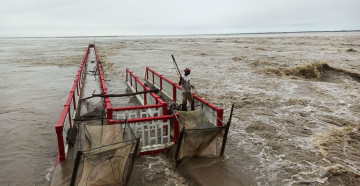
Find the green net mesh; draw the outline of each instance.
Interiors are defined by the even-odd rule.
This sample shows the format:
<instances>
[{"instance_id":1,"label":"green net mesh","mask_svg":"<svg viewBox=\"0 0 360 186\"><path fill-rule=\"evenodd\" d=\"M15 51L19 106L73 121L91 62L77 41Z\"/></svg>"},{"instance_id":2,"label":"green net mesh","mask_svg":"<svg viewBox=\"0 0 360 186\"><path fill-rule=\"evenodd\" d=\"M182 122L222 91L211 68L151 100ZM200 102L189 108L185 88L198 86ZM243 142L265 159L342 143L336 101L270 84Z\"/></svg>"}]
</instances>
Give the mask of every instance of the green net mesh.
<instances>
[{"instance_id":1,"label":"green net mesh","mask_svg":"<svg viewBox=\"0 0 360 186\"><path fill-rule=\"evenodd\" d=\"M80 128L80 139L83 140L82 147L82 154L76 178L76 185L90 185L94 186L111 185L126 185L128 177L130 175L136 151L135 150L137 141L135 137L129 140L128 139L127 135L133 135L131 129L125 124L116 124L114 125L82 125ZM125 126L129 128L129 130L124 130Z\"/></svg>"},{"instance_id":2,"label":"green net mesh","mask_svg":"<svg viewBox=\"0 0 360 186\"><path fill-rule=\"evenodd\" d=\"M180 160L186 157L202 156L211 157L219 156L221 148L223 136L224 128L222 127L218 127L211 123L207 118L201 108L193 111L178 111L179 115L179 120L181 124L185 129L184 134L182 139L177 160Z\"/></svg>"}]
</instances>

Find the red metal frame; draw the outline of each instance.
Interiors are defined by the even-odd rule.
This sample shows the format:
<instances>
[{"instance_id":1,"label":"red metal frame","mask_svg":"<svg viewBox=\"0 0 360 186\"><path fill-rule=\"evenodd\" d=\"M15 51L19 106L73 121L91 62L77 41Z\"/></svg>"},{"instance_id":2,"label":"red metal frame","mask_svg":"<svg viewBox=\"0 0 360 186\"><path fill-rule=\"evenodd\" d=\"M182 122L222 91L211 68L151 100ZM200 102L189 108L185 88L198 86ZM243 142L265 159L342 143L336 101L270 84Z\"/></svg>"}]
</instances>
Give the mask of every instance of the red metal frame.
<instances>
[{"instance_id":1,"label":"red metal frame","mask_svg":"<svg viewBox=\"0 0 360 186\"><path fill-rule=\"evenodd\" d=\"M108 92L105 81L102 68L101 67L101 63L98 57L97 48L96 50L96 46L94 43L94 50L95 52L96 60L98 67L99 74L100 78L100 82L102 90L102 94L103 93L106 95L108 95ZM109 122L112 118L113 120L113 108L112 108L110 99L107 96L104 100L107 113L107 118Z\"/></svg>"},{"instance_id":2,"label":"red metal frame","mask_svg":"<svg viewBox=\"0 0 360 186\"><path fill-rule=\"evenodd\" d=\"M157 116L153 117L141 118L129 119L127 120L129 124L130 123L143 122L150 121L159 120L172 119L170 118L174 117L174 113L173 115ZM111 120L111 124L114 124L125 123L125 120Z\"/></svg>"},{"instance_id":3,"label":"red metal frame","mask_svg":"<svg viewBox=\"0 0 360 186\"><path fill-rule=\"evenodd\" d=\"M74 82L74 84L70 92L69 96L59 120L55 127L57 135L59 151L58 160L57 158L56 164L66 159L64 139L63 132L64 128L64 124L67 114L69 114L69 119L70 127L72 127L72 115L73 111L77 108L75 101L75 93L79 96L84 82L84 76L86 63L88 59L89 51L90 47L94 48L100 80L101 87L102 91L105 95L108 95L108 90L105 81L104 76L98 56L95 44L89 45L82 61ZM109 98L104 98L104 102L106 107L107 113L108 124L123 123L125 120L113 120L113 111L130 110L152 108L158 108L162 107L163 112L163 116L159 116L144 118L129 119L128 121L129 123L150 121L157 120L162 120L165 122L175 116L175 114L171 115L167 115L167 103L162 100L159 96L154 93L150 93L156 101L156 105L148 105L148 101L146 97L146 93L144 93L144 104L146 105L132 107L112 108L111 102ZM135 91L138 92L138 90L150 90L133 72L126 68L126 80L130 82L131 87L135 83ZM149 81L149 76L148 71L153 72L152 78L153 84L155 75L160 78L160 89L163 90L163 79L173 85L174 94L173 98L176 102L176 90L181 88L179 85L164 77L163 76L147 67L146 70L146 77ZM207 102L195 94L194 93L195 98L201 101L217 111L218 119L219 117L218 124L220 127L222 124L220 120L222 120L223 110ZM174 119L174 143L177 144L179 135L179 125L178 120ZM164 152L164 149L158 149L160 150L149 151L140 153L140 155L155 154L159 153ZM69 109L71 104L74 104L74 110ZM138 87L138 83L140 84L142 88ZM177 112L176 114L177 118L178 116ZM133 82L133 77L135 82Z\"/></svg>"},{"instance_id":4,"label":"red metal frame","mask_svg":"<svg viewBox=\"0 0 360 186\"><path fill-rule=\"evenodd\" d=\"M158 108L163 106L162 104L158 104L156 105L145 105L141 106L125 107L113 108L113 111L117 111L130 110L144 109L151 108Z\"/></svg>"},{"instance_id":5,"label":"red metal frame","mask_svg":"<svg viewBox=\"0 0 360 186\"><path fill-rule=\"evenodd\" d=\"M194 93L193 92L194 99L196 99L203 103L203 104L208 106L217 112L217 126L223 126L223 109L215 106L199 96ZM146 67L146 74L150 73L147 71L151 71L153 75L153 85L154 83L154 76L156 75L160 78L160 82L161 88L162 90L162 80L164 80L168 82L173 85L173 100L175 103L177 98L176 91L178 89L182 89L178 84L168 79L162 75L161 75L155 71L148 67ZM149 78L147 74L147 81L149 81Z\"/></svg>"},{"instance_id":6,"label":"red metal frame","mask_svg":"<svg viewBox=\"0 0 360 186\"><path fill-rule=\"evenodd\" d=\"M156 155L162 153L166 152L165 151L165 149L161 149L157 150L143 152L141 152L137 155L139 156L150 155Z\"/></svg>"},{"instance_id":7,"label":"red metal frame","mask_svg":"<svg viewBox=\"0 0 360 186\"><path fill-rule=\"evenodd\" d=\"M171 115L158 116L152 117L142 118L130 119L126 121L129 123L144 122L149 121L162 120L166 120L174 118L176 114L176 117L179 117L179 114L177 113L175 113ZM180 130L178 121L175 118L174 120L174 137L173 139L175 144L177 144L179 136L179 134ZM117 124L121 123L121 124L125 123L125 120L110 120L109 123L112 124ZM127 109L131 110L132 109L136 109L133 107L127 107ZM140 107L142 106L137 106ZM118 108L121 109L123 108Z\"/></svg>"},{"instance_id":8,"label":"red metal frame","mask_svg":"<svg viewBox=\"0 0 360 186\"><path fill-rule=\"evenodd\" d=\"M127 107L113 108L111 104L111 102L109 98L105 98L104 102L106 107L107 113L108 124L114 124L121 121L114 120L113 117L113 112L117 111L128 110L144 109L149 108L158 108L162 107L163 112L163 116L160 116L145 118L132 119L128 120L130 123L135 122L152 121L150 120L162 119L165 123L169 118L170 120L171 116L167 114L167 103L162 100L159 96L153 93L150 93L151 96L153 96L157 103L156 105L148 105L146 95L146 93L144 93L144 105L142 106ZM127 68L126 71L126 80L129 81L131 86L135 83L135 90L137 93L140 89L145 91L150 90L131 70ZM100 80L102 91L105 95L108 95L108 93L104 79L103 73L98 56L96 48L94 44L94 48L100 76ZM142 87L143 88L138 87L138 82ZM179 126L178 126L174 128L179 128ZM177 137L174 141L174 143L177 139ZM135 82L133 82L134 78ZM148 73L147 76L148 78ZM150 153L152 152L147 152Z\"/></svg>"},{"instance_id":9,"label":"red metal frame","mask_svg":"<svg viewBox=\"0 0 360 186\"><path fill-rule=\"evenodd\" d=\"M163 120L165 120L163 121L174 118L175 114L176 114L176 117L179 117L179 114L177 113L174 114L172 115L159 116L143 118L130 119L126 121L129 123L144 122L148 121ZM173 140L176 145L178 143L179 133L179 124L177 120L175 118L174 121L174 135ZM159 150L154 150L150 151L142 152L138 154L139 156L148 155L154 155L165 152L165 149L157 149ZM120 124L118 123L124 124L125 122L125 120L111 120L110 119L109 124ZM127 109L135 109L137 108L131 107L127 107ZM122 108L116 108L119 109L124 109ZM142 106L137 106L140 107ZM124 108L125 110L125 107Z\"/></svg>"},{"instance_id":10,"label":"red metal frame","mask_svg":"<svg viewBox=\"0 0 360 186\"><path fill-rule=\"evenodd\" d=\"M63 133L65 120L67 115L69 116L69 123L71 128L72 126L72 114L77 108L77 106L75 100L75 94L80 95L80 91L83 85L84 81L84 70L88 57L90 46L91 45L89 45L82 61L79 69L67 100L59 120L56 126L55 125L55 130L57 134L59 152L58 157L56 163L56 165L60 162L66 159L65 149L64 138ZM72 111L70 106L72 103L74 107L74 111L73 109Z\"/></svg>"},{"instance_id":11,"label":"red metal frame","mask_svg":"<svg viewBox=\"0 0 360 186\"><path fill-rule=\"evenodd\" d=\"M151 90L133 73L128 67L126 70L126 74L129 74L129 77L131 85L133 85L133 83L135 83L136 90L134 91L138 92L137 82L141 85L143 90L145 91L147 90ZM153 96L157 103L158 104L162 105L163 111L163 115L167 115L167 103L162 100L159 96L154 93L149 93ZM147 105L146 94L145 92L144 95L144 105ZM135 81L136 82L132 82L133 77L134 77ZM136 109L138 109L137 106L133 107Z\"/></svg>"}]
</instances>

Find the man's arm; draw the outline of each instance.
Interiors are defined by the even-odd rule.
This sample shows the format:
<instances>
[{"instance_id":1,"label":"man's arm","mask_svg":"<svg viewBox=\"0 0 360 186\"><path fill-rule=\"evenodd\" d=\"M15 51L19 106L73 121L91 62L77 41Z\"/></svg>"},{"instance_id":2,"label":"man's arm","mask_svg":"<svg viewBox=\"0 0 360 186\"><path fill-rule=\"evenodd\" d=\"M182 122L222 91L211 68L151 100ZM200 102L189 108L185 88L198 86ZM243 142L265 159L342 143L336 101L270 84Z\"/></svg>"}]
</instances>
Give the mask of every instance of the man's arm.
<instances>
[{"instance_id":1,"label":"man's arm","mask_svg":"<svg viewBox=\"0 0 360 186\"><path fill-rule=\"evenodd\" d=\"M183 78L181 76L178 84L181 86L182 84Z\"/></svg>"}]
</instances>

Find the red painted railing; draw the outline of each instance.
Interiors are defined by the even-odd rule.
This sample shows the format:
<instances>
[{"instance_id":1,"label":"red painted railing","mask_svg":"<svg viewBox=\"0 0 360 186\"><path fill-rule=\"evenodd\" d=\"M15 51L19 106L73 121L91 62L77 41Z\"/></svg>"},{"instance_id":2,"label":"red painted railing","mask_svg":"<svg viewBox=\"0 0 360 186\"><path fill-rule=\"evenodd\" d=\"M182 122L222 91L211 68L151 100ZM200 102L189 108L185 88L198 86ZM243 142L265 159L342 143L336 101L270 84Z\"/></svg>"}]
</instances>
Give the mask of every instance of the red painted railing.
<instances>
[{"instance_id":1,"label":"red painted railing","mask_svg":"<svg viewBox=\"0 0 360 186\"><path fill-rule=\"evenodd\" d=\"M166 95L170 98L172 98L174 102L181 103L182 101L181 87L176 83L166 78L162 75L151 69L151 68L147 67L146 70L146 78L149 83L151 83L158 88ZM223 109L216 106L212 104L205 100L195 93L192 93L195 102L201 103L201 107L206 107L212 115L213 114L216 118L216 122L217 126L223 126Z\"/></svg>"},{"instance_id":2,"label":"red painted railing","mask_svg":"<svg viewBox=\"0 0 360 186\"><path fill-rule=\"evenodd\" d=\"M66 152L67 146L66 141L66 137L68 129L72 127L73 121L74 118L76 114L80 96L81 95L81 91L84 83L84 76L86 72L86 63L88 58L89 50L91 45L89 45L86 52L79 69L77 74L73 85L68 98L65 105L59 120L55 128L57 135L59 151L58 159L57 162L65 160L66 156Z\"/></svg>"},{"instance_id":3,"label":"red painted railing","mask_svg":"<svg viewBox=\"0 0 360 186\"><path fill-rule=\"evenodd\" d=\"M126 72L126 80L129 86L134 88L135 89L134 91L136 92L147 91L151 90L129 69L127 67ZM139 96L143 98L142 104L145 105L161 105L161 106L163 109L163 115L166 115L167 113L167 103L162 100L159 96L152 92L153 93L145 93L141 96Z\"/></svg>"},{"instance_id":4,"label":"red painted railing","mask_svg":"<svg viewBox=\"0 0 360 186\"><path fill-rule=\"evenodd\" d=\"M108 89L107 89L101 64L99 60L95 44L89 45L85 54L66 103L57 125L55 127L58 141L59 153L57 163L66 159L67 145L66 137L68 129L72 127L74 118L78 110L80 96L84 83L87 62L90 48L93 47L95 53L102 93L108 96ZM149 117L128 119L129 123L156 121L168 122L169 119L173 119L174 123L173 122L174 132L173 141L176 145L178 141L179 129L179 122L174 117L178 114L168 115L167 112L167 103L162 100L159 96L154 93L145 93L139 96L142 100L142 106L114 108L112 106L109 98L104 98L105 105L107 113L108 124L112 124L124 122L124 120L115 120L113 117L114 112L137 110L146 110L154 109L158 111L153 117ZM152 78L152 80L155 85L155 81L159 81L159 87L161 91L165 88L169 89L169 84L173 93L172 98L178 101L181 95L181 87L175 83L148 68L146 69L147 75L147 79ZM128 86L135 92L146 91L150 90L135 74L128 69L126 69L126 78ZM218 119L222 119L222 110L207 102L194 94L194 97L211 108L217 110ZM163 148L151 151L144 151L143 154L151 154L163 151ZM152 77L149 78L149 71L152 71Z\"/></svg>"},{"instance_id":5,"label":"red painted railing","mask_svg":"<svg viewBox=\"0 0 360 186\"><path fill-rule=\"evenodd\" d=\"M107 114L108 124L114 124L124 122L124 120L116 120L114 113L121 111L141 110L150 109L162 109L162 113L158 115L151 117L138 118L132 119L128 119L128 122L131 123L151 121L161 120L165 122L170 119L174 119L174 131L173 141L176 145L178 139L179 131L179 125L178 121L174 117L176 115L167 115L167 103L162 100L159 96L154 93L145 93L139 96L143 99L139 102L144 105L139 106L127 107L120 107L116 108L112 107L111 102L109 98L105 98L105 103ZM126 81L129 87L132 88L133 92L149 91L150 90L131 70L127 68L126 71ZM99 71L101 88L102 88L102 92L107 96L108 92L101 67L97 52L95 45L94 44L95 53ZM140 154L144 155L148 154L152 154L163 151L163 149L158 150L143 152Z\"/></svg>"},{"instance_id":6,"label":"red painted railing","mask_svg":"<svg viewBox=\"0 0 360 186\"><path fill-rule=\"evenodd\" d=\"M129 124L136 124L133 126L139 126L140 124L143 131L144 127L153 122L160 122L165 124L164 129L168 130L168 133L170 133L170 125L169 120L172 119L173 121L174 135L172 140L174 144L177 144L179 135L179 123L175 118L175 114L171 115L167 115L167 103L154 93L146 93L142 94L136 95L137 98L142 105L141 106L125 107L114 108L112 107L107 108L108 112L108 120L108 124L124 123L126 118ZM127 68L126 71L126 82L132 91L133 92L149 91L151 89L145 85L131 70ZM161 143L160 144L156 144L144 146L145 149L141 150L140 155L146 155L155 154L163 152L167 145ZM159 135L160 138L167 137ZM145 113L145 115L137 113ZM149 114L153 111L153 115ZM111 104L109 101L109 107ZM157 145L161 145L157 147Z\"/></svg>"},{"instance_id":7,"label":"red painted railing","mask_svg":"<svg viewBox=\"0 0 360 186\"><path fill-rule=\"evenodd\" d=\"M101 63L98 57L98 55L97 50L95 45L94 43L94 48L95 52L96 60L98 67L99 74L100 78L100 81L102 92L103 93L106 95L108 95L108 90L105 83L103 71L101 67ZM107 113L107 117L108 121L112 120L113 118L113 109L111 105L110 99L107 96L104 100L105 104L105 106Z\"/></svg>"},{"instance_id":8,"label":"red painted railing","mask_svg":"<svg viewBox=\"0 0 360 186\"><path fill-rule=\"evenodd\" d=\"M174 118L176 114L176 118L177 117L179 117L178 113L177 113L171 115L158 116L152 117L142 118L130 119L126 121L129 123L143 122L150 121L163 120L174 119L174 132L174 143L177 144L179 135L179 125L178 120L175 119ZM111 120L111 124L125 123L125 120Z\"/></svg>"}]
</instances>

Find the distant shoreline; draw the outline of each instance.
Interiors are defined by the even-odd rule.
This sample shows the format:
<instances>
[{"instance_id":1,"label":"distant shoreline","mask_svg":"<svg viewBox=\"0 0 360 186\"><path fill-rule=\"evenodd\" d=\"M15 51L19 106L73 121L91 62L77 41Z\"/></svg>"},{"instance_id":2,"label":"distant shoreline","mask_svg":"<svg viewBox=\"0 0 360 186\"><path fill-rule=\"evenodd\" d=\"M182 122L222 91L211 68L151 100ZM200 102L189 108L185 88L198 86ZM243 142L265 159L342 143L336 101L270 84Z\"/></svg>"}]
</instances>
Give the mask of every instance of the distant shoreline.
<instances>
[{"instance_id":1,"label":"distant shoreline","mask_svg":"<svg viewBox=\"0 0 360 186\"><path fill-rule=\"evenodd\" d=\"M125 37L162 37L181 36L203 36L232 35L245 35L264 34L262 35L271 34L278 34L307 33L331 33L350 32L360 32L360 30L339 30L337 31L307 31L279 32L264 32L244 33L231 33L211 34L180 34L176 35L172 34L166 35L118 35L100 36L102 35L94 36L38 36L18 37L0 37L0 39L4 39L21 38L98 38Z\"/></svg>"}]
</instances>

